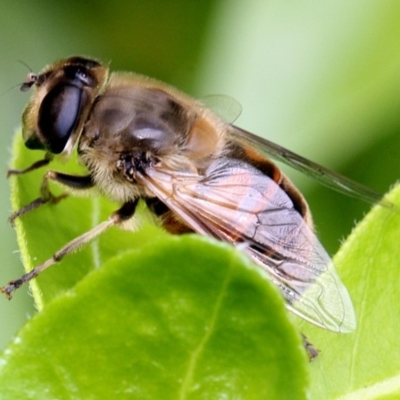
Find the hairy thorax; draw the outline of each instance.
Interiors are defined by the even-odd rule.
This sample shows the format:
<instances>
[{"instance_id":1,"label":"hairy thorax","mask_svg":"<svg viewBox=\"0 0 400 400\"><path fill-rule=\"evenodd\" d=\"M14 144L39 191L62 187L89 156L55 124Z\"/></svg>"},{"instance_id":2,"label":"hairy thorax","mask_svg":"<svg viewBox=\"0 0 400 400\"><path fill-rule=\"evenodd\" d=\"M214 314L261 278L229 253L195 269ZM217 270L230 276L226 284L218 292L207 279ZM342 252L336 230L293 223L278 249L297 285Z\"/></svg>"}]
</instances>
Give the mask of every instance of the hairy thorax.
<instances>
[{"instance_id":1,"label":"hairy thorax","mask_svg":"<svg viewBox=\"0 0 400 400\"><path fill-rule=\"evenodd\" d=\"M186 104L187 99L169 93L170 88L161 88L147 87L147 79L129 74L110 76L110 82L105 92L97 98L84 127L78 149L80 159L89 170L96 185L102 193L114 201L125 202L140 197L151 197L155 195L136 180L136 173L145 174L147 168L157 166L181 173L201 174L223 150L224 142L221 126L211 129L215 122L209 118L216 118L197 103Z\"/></svg>"}]
</instances>

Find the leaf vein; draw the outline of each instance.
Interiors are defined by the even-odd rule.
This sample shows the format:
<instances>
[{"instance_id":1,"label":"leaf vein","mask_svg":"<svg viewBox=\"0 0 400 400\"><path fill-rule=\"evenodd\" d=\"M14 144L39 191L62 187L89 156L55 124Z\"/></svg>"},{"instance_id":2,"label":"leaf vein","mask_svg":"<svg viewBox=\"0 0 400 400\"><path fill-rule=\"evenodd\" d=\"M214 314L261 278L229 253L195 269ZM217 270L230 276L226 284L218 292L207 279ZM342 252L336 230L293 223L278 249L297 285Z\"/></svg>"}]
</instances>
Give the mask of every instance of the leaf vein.
<instances>
[{"instance_id":1,"label":"leaf vein","mask_svg":"<svg viewBox=\"0 0 400 400\"><path fill-rule=\"evenodd\" d=\"M388 395L400 392L400 376L395 376L375 384L346 394L337 398L337 400L357 400L361 399L366 400L380 398L381 396Z\"/></svg>"},{"instance_id":2,"label":"leaf vein","mask_svg":"<svg viewBox=\"0 0 400 400\"><path fill-rule=\"evenodd\" d=\"M186 399L192 383L197 363L203 350L211 335L216 324L217 318L221 308L226 291L228 285L232 275L233 260L231 260L227 273L223 282L222 283L219 294L212 312L209 325L203 337L200 341L198 345L194 350L190 359L186 375L184 377L180 392L179 399L182 400Z\"/></svg>"}]
</instances>

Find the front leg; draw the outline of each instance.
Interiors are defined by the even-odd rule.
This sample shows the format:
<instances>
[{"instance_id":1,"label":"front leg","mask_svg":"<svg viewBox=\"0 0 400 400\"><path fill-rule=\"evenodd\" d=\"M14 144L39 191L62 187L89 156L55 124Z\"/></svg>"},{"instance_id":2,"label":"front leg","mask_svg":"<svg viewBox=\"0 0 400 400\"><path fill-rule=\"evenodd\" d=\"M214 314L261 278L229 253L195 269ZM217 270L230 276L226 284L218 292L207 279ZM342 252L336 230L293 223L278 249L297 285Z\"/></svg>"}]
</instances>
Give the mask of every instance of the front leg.
<instances>
[{"instance_id":1,"label":"front leg","mask_svg":"<svg viewBox=\"0 0 400 400\"><path fill-rule=\"evenodd\" d=\"M9 219L10 223L14 226L15 219L31 211L36 209L42 205L48 203L52 203L54 204L68 196L67 192L56 197L50 192L49 181L53 181L64 187L68 190L73 191L87 190L93 187L94 184L90 175L80 176L69 175L54 171L47 171L43 178L40 190L41 196L12 214Z\"/></svg>"},{"instance_id":2,"label":"front leg","mask_svg":"<svg viewBox=\"0 0 400 400\"><path fill-rule=\"evenodd\" d=\"M46 153L44 159L36 161L33 164L26 168L22 169L9 169L7 172L7 178L14 175L22 175L40 168L44 166L46 166L52 161L53 157L50 153Z\"/></svg>"},{"instance_id":3,"label":"front leg","mask_svg":"<svg viewBox=\"0 0 400 400\"><path fill-rule=\"evenodd\" d=\"M92 229L78 237L68 243L58 251L50 258L40 265L17 279L9 282L6 286L0 288L0 292L4 294L10 300L12 296L12 293L22 285L39 275L43 271L49 267L62 260L67 255L77 250L84 245L96 238L109 228L113 226L120 225L124 222L133 217L139 200L139 198L130 202L125 203L122 207L110 215L110 217Z\"/></svg>"},{"instance_id":4,"label":"front leg","mask_svg":"<svg viewBox=\"0 0 400 400\"><path fill-rule=\"evenodd\" d=\"M319 355L320 351L312 345L304 334L301 334L303 342L303 345L308 355L309 359L309 361L312 361Z\"/></svg>"}]
</instances>

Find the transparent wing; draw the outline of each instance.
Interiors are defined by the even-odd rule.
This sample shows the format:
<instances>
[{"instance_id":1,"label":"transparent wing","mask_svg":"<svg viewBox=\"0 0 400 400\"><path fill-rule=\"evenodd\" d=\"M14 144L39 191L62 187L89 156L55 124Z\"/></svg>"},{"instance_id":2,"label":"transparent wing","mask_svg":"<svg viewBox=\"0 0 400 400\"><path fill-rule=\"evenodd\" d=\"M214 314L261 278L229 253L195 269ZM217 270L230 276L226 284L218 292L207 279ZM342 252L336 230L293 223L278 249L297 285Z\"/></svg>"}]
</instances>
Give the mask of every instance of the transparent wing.
<instances>
[{"instance_id":1,"label":"transparent wing","mask_svg":"<svg viewBox=\"0 0 400 400\"><path fill-rule=\"evenodd\" d=\"M288 308L303 318L319 326L334 331L347 332L353 330L356 324L352 304L346 289L340 280L329 257L310 228L301 216L293 207L292 201L275 182L250 165L241 161L226 159L220 159L214 163L204 176L169 171L164 168L146 170L146 174L141 177L142 182L162 201L195 231L202 234L209 235L233 244L241 244L245 252L267 272L269 277L281 290L287 302Z\"/></svg>"},{"instance_id":2,"label":"transparent wing","mask_svg":"<svg viewBox=\"0 0 400 400\"><path fill-rule=\"evenodd\" d=\"M280 161L292 167L317 180L322 184L332 189L358 199L374 204L379 202L382 205L389 208L394 208L393 204L382 199L382 195L365 186L309 160L286 149L266 139L257 136L231 124L231 136L233 140L238 142L243 146L256 148L262 153L278 161Z\"/></svg>"},{"instance_id":3,"label":"transparent wing","mask_svg":"<svg viewBox=\"0 0 400 400\"><path fill-rule=\"evenodd\" d=\"M242 107L240 103L232 97L225 95L209 95L204 97L199 100L203 105L210 109L216 114L220 117L227 122L232 123L240 116L242 111Z\"/></svg>"}]
</instances>

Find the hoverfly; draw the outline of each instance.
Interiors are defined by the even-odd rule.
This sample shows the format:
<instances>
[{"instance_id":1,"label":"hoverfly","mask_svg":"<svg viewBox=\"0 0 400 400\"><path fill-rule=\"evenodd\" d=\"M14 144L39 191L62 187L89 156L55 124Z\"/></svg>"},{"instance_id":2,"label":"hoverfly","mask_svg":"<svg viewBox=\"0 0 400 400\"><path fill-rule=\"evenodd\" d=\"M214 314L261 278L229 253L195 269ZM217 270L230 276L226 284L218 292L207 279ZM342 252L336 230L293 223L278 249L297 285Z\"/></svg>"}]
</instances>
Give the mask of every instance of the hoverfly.
<instances>
[{"instance_id":1,"label":"hoverfly","mask_svg":"<svg viewBox=\"0 0 400 400\"><path fill-rule=\"evenodd\" d=\"M337 332L350 332L356 327L354 311L348 292L340 280L328 255L313 232L311 216L305 199L267 155L271 156L305 172L331 187L373 202L381 198L372 191L278 146L230 124L204 105L169 86L146 77L130 73L109 73L108 67L94 59L73 57L56 62L37 74L30 73L20 89L24 91L35 85L35 91L23 114L23 138L27 148L45 150L46 157L23 170L10 170L9 175L26 173L46 165L56 156L70 156L76 148L80 161L89 171L85 176L75 176L48 170L43 177L41 197L12 214L11 220L55 200L48 183L52 181L75 193L96 188L105 196L122 205L108 219L64 246L49 259L20 278L10 282L0 290L9 298L16 289L82 245L96 238L111 226L120 225L134 217L136 206L141 199L156 216L165 230L175 234L193 232L213 237L239 247L255 262L268 273L269 278L279 287L290 310L315 325Z\"/></svg>"}]
</instances>

